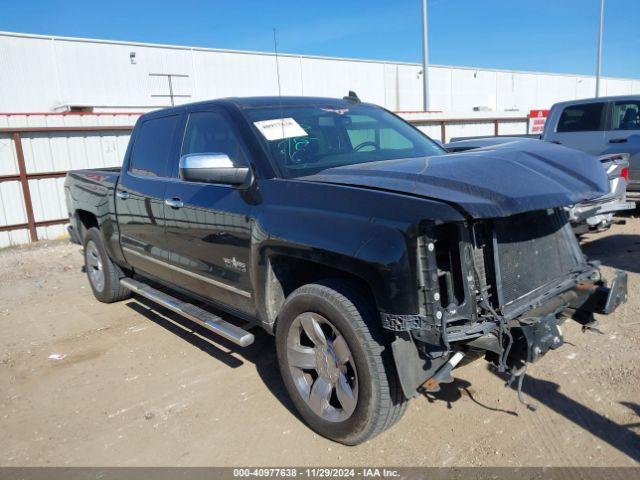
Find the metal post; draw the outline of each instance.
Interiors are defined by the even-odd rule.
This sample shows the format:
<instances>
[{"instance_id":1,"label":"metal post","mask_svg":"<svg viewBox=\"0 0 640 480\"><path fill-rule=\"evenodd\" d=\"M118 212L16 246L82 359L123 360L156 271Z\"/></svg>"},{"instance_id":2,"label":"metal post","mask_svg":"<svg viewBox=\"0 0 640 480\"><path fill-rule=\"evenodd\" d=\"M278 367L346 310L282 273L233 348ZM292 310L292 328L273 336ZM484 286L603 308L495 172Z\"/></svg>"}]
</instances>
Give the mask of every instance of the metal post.
<instances>
[{"instance_id":1,"label":"metal post","mask_svg":"<svg viewBox=\"0 0 640 480\"><path fill-rule=\"evenodd\" d=\"M423 109L425 112L429 110L429 102L428 59L428 38L427 15L427 0L422 0L422 57L423 63Z\"/></svg>"},{"instance_id":2,"label":"metal post","mask_svg":"<svg viewBox=\"0 0 640 480\"><path fill-rule=\"evenodd\" d=\"M598 35L597 59L596 74L596 92L595 96L598 97L600 96L600 80L601 72L602 50L603 22L604 10L604 0L600 0L599 30Z\"/></svg>"},{"instance_id":3,"label":"metal post","mask_svg":"<svg viewBox=\"0 0 640 480\"><path fill-rule=\"evenodd\" d=\"M33 242L38 241L36 225L27 172L23 149L21 139L19 132L13 132L12 137L16 153L16 155L19 171L19 175L27 219L27 223L31 241Z\"/></svg>"}]
</instances>

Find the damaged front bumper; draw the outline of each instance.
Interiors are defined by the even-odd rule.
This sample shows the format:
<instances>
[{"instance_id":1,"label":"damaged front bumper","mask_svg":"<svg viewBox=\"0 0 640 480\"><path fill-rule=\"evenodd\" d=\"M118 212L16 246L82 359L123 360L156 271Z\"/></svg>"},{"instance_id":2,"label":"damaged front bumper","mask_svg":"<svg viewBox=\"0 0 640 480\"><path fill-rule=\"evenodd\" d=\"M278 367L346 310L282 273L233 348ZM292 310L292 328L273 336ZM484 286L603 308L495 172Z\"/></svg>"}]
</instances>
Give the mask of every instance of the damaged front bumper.
<instances>
[{"instance_id":1,"label":"damaged front bumper","mask_svg":"<svg viewBox=\"0 0 640 480\"><path fill-rule=\"evenodd\" d=\"M628 294L627 289L627 272L617 269L609 287L603 282L581 283L577 285L576 289L578 296L576 306L576 310L597 313L606 315L611 313L621 304L626 302Z\"/></svg>"},{"instance_id":2,"label":"damaged front bumper","mask_svg":"<svg viewBox=\"0 0 640 480\"><path fill-rule=\"evenodd\" d=\"M556 308L551 309L544 305L510 322L509 326L514 339L512 347L507 363L509 368L521 368L524 364L537 362L547 351L561 347L564 342L562 336L561 325L565 319L571 318L583 326L583 331L592 330L598 331L598 323L594 318L594 314L600 314L607 315L613 312L619 305L627 301L627 273L623 271L616 271L609 287L603 281L585 281L580 283L574 288L558 296L550 304Z\"/></svg>"},{"instance_id":3,"label":"damaged front bumper","mask_svg":"<svg viewBox=\"0 0 640 480\"><path fill-rule=\"evenodd\" d=\"M396 333L392 346L393 354L400 382L405 394L408 398L415 395L419 387L424 384L433 391L439 382L450 380L450 371L461 358L455 356L457 352L470 353L484 353L488 359L499 365L503 363L512 372L538 360L550 350L558 348L564 343L561 326L566 319L571 318L583 326L583 330L598 329L594 314L609 314L627 300L627 272L616 271L610 283L601 280L583 279L575 285L514 318L504 320L504 327L498 322L478 322L475 338L449 342L446 336L446 322L422 315L398 315L382 314L383 327ZM439 345L447 347L445 352L418 340L426 335L433 339L438 332L443 336Z\"/></svg>"}]
</instances>

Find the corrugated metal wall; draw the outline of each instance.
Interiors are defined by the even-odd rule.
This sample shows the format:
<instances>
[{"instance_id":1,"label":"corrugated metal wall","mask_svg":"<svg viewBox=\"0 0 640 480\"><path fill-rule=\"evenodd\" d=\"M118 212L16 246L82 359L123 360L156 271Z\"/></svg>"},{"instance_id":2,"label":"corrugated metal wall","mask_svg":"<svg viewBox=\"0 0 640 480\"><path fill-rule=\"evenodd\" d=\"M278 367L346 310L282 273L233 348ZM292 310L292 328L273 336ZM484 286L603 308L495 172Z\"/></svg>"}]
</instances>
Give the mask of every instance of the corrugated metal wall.
<instances>
[{"instance_id":1,"label":"corrugated metal wall","mask_svg":"<svg viewBox=\"0 0 640 480\"><path fill-rule=\"evenodd\" d=\"M273 95L278 93L275 55L266 53L236 52L208 49L0 33L0 83L6 93L0 96L0 111L48 111L59 105L84 105L108 108L151 108L170 104L170 99L155 96L168 94L168 78L149 74L174 74L185 76L172 78L175 93L189 97L175 99L180 102L201 100L228 96ZM439 66L431 66L429 70L431 109L446 112L471 112L475 106L486 106L495 112L518 109L522 114L534 109L548 108L557 101L594 96L595 88L594 77ZM382 105L392 110L420 110L422 105L421 66L414 64L281 55L279 61L282 94L339 97L354 89L364 100ZM640 93L640 80L605 78L602 85L602 95ZM135 53L135 64L130 58Z\"/></svg>"},{"instance_id":2,"label":"corrugated metal wall","mask_svg":"<svg viewBox=\"0 0 640 480\"><path fill-rule=\"evenodd\" d=\"M128 132L33 132L21 134L26 170L29 174L98 167L117 166L121 164L129 137ZM0 115L0 128L29 127L133 125L138 115L109 114L87 115ZM64 178L29 179L35 222L61 219L67 216L63 190ZM22 188L19 181L0 181L0 226L27 223L27 217ZM15 144L9 134L0 133L0 175L18 175L19 171ZM29 242L29 231L24 229L0 232L0 247L14 245ZM37 227L38 238L48 240L65 234L64 225Z\"/></svg>"}]
</instances>

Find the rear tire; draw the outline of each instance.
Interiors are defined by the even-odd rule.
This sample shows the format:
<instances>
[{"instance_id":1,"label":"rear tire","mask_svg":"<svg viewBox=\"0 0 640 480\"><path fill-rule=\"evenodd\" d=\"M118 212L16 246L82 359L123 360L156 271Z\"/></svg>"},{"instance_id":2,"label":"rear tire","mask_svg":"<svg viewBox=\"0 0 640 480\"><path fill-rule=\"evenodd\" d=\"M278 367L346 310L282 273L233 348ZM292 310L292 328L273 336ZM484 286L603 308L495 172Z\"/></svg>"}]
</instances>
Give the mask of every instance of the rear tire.
<instances>
[{"instance_id":1,"label":"rear tire","mask_svg":"<svg viewBox=\"0 0 640 480\"><path fill-rule=\"evenodd\" d=\"M111 261L106 251L102 238L102 234L98 228L93 227L86 231L83 239L85 263L85 268L90 285L94 295L98 300L104 303L111 303L123 300L131 296L131 292L120 285L120 279L125 276L121 269Z\"/></svg>"},{"instance_id":2,"label":"rear tire","mask_svg":"<svg viewBox=\"0 0 640 480\"><path fill-rule=\"evenodd\" d=\"M276 329L276 345L279 368L289 395L297 410L308 425L322 436L347 445L357 445L375 436L396 423L402 417L408 403L402 392L394 366L389 343L371 299L355 285L341 280L330 280L302 286L289 295L278 318Z\"/></svg>"}]
</instances>

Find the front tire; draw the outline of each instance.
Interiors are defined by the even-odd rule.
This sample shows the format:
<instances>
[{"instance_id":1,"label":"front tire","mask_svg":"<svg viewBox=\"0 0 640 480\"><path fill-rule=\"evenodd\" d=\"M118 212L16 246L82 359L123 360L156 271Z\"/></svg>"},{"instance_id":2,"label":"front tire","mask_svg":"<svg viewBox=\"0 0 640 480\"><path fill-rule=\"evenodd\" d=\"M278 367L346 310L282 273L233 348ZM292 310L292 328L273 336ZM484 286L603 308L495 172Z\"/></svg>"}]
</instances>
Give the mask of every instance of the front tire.
<instances>
[{"instance_id":1,"label":"front tire","mask_svg":"<svg viewBox=\"0 0 640 480\"><path fill-rule=\"evenodd\" d=\"M400 388L387 339L371 300L356 286L344 281L334 280L305 285L292 292L287 299L279 316L276 331L276 345L279 367L285 385L294 405L307 424L318 433L335 441L349 445L359 444L377 435L397 422L406 409L407 402Z\"/></svg>"},{"instance_id":2,"label":"front tire","mask_svg":"<svg viewBox=\"0 0 640 480\"><path fill-rule=\"evenodd\" d=\"M124 277L122 270L115 264L110 259L103 244L102 235L98 228L93 227L86 232L83 241L84 248L85 268L90 285L94 295L98 300L104 303L111 303L123 300L131 296L131 292L120 285L120 279Z\"/></svg>"}]
</instances>

